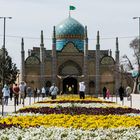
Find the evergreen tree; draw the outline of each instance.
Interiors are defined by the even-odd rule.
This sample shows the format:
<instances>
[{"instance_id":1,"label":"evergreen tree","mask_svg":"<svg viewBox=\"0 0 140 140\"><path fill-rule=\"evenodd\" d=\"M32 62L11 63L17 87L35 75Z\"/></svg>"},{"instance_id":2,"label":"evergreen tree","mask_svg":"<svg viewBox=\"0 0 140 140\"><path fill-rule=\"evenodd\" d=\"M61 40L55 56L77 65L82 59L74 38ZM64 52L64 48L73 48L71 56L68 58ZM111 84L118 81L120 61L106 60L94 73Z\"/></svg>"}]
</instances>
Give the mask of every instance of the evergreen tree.
<instances>
[{"instance_id":1,"label":"evergreen tree","mask_svg":"<svg viewBox=\"0 0 140 140\"><path fill-rule=\"evenodd\" d=\"M0 50L0 83L1 81L2 85L7 84L11 84L15 82L17 77L18 71L19 71L16 66L16 64L12 63L12 59L8 54L7 50L3 48L1 49Z\"/></svg>"}]
</instances>

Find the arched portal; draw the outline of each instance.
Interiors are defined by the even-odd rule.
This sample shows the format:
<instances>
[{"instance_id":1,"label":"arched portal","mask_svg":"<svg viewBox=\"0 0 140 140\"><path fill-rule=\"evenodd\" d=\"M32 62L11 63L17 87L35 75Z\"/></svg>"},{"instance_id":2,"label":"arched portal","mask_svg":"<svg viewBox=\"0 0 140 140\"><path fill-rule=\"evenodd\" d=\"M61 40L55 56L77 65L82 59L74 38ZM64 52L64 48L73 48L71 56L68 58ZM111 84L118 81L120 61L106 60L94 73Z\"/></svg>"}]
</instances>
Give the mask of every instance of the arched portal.
<instances>
[{"instance_id":1,"label":"arched portal","mask_svg":"<svg viewBox=\"0 0 140 140\"><path fill-rule=\"evenodd\" d=\"M63 92L67 94L77 94L77 80L75 78L71 77L68 77L64 79L63 82Z\"/></svg>"}]
</instances>

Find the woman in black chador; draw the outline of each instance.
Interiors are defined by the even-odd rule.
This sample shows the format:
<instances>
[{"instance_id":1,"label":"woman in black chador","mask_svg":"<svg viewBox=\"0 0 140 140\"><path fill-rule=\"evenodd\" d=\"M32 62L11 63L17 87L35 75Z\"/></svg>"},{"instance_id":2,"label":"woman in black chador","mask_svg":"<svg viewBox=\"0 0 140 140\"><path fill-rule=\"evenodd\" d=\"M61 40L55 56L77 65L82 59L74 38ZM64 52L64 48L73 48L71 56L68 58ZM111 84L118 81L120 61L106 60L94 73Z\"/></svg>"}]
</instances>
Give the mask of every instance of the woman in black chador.
<instances>
[{"instance_id":1,"label":"woman in black chador","mask_svg":"<svg viewBox=\"0 0 140 140\"><path fill-rule=\"evenodd\" d=\"M105 100L106 96L106 92L107 90L105 86L103 89L103 97Z\"/></svg>"},{"instance_id":2,"label":"woman in black chador","mask_svg":"<svg viewBox=\"0 0 140 140\"><path fill-rule=\"evenodd\" d=\"M124 88L121 86L120 85L119 91L120 101L123 101L124 93Z\"/></svg>"}]
</instances>

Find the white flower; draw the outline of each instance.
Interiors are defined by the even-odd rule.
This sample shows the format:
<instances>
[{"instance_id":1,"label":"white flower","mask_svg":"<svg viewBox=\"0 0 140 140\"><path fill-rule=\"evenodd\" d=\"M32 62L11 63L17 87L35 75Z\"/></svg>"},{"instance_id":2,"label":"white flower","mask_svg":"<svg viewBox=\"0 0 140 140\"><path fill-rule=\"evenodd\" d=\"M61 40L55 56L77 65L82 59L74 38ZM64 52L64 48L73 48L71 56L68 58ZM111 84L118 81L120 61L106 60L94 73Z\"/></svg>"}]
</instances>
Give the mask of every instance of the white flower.
<instances>
[{"instance_id":1,"label":"white flower","mask_svg":"<svg viewBox=\"0 0 140 140\"><path fill-rule=\"evenodd\" d=\"M86 130L69 128L65 128L51 127L47 128L43 127L35 128L24 128L20 129L20 128L11 127L9 130L8 128L0 130L0 139L5 140L9 139L10 140L14 140L22 138L22 140L61 140L78 140L76 139L83 140L100 140L104 139L111 140L115 139L120 140L132 140L139 139L140 137L140 129L138 128L133 127L131 128L125 128L109 129L105 129L99 128L101 129Z\"/></svg>"}]
</instances>

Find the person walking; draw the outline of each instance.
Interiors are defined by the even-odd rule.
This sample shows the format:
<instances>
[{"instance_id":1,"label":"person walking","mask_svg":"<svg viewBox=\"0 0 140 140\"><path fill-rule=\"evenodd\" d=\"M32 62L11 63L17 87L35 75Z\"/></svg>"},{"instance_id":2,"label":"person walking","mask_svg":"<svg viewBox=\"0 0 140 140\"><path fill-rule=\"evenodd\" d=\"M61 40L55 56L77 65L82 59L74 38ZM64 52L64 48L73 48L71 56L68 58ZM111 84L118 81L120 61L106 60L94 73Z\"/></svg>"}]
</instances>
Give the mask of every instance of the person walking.
<instances>
[{"instance_id":1,"label":"person walking","mask_svg":"<svg viewBox=\"0 0 140 140\"><path fill-rule=\"evenodd\" d=\"M85 90L86 86L85 88L85 83L83 82L79 82L79 93L80 99L85 99Z\"/></svg>"},{"instance_id":2,"label":"person walking","mask_svg":"<svg viewBox=\"0 0 140 140\"><path fill-rule=\"evenodd\" d=\"M111 90L107 89L106 94L107 99L109 99L110 95L110 91Z\"/></svg>"},{"instance_id":3,"label":"person walking","mask_svg":"<svg viewBox=\"0 0 140 140\"><path fill-rule=\"evenodd\" d=\"M103 98L105 99L106 98L106 94L107 90L106 87L103 87Z\"/></svg>"},{"instance_id":4,"label":"person walking","mask_svg":"<svg viewBox=\"0 0 140 140\"><path fill-rule=\"evenodd\" d=\"M50 87L47 86L45 89L46 95L47 98L49 95L49 91Z\"/></svg>"},{"instance_id":5,"label":"person walking","mask_svg":"<svg viewBox=\"0 0 140 140\"><path fill-rule=\"evenodd\" d=\"M46 92L45 87L42 87L41 91L42 97L43 99L45 96Z\"/></svg>"},{"instance_id":6,"label":"person walking","mask_svg":"<svg viewBox=\"0 0 140 140\"><path fill-rule=\"evenodd\" d=\"M130 96L132 91L132 88L128 85L126 88L126 92L127 100L130 100Z\"/></svg>"},{"instance_id":7,"label":"person walking","mask_svg":"<svg viewBox=\"0 0 140 140\"><path fill-rule=\"evenodd\" d=\"M35 88L33 89L34 97L35 99L37 96L37 88Z\"/></svg>"},{"instance_id":8,"label":"person walking","mask_svg":"<svg viewBox=\"0 0 140 140\"><path fill-rule=\"evenodd\" d=\"M28 97L31 97L33 92L31 87L29 85L26 90Z\"/></svg>"},{"instance_id":9,"label":"person walking","mask_svg":"<svg viewBox=\"0 0 140 140\"><path fill-rule=\"evenodd\" d=\"M121 86L120 85L119 91L120 101L123 101L124 93L124 88Z\"/></svg>"},{"instance_id":10,"label":"person walking","mask_svg":"<svg viewBox=\"0 0 140 140\"><path fill-rule=\"evenodd\" d=\"M41 89L37 88L37 96L40 97L40 90Z\"/></svg>"},{"instance_id":11,"label":"person walking","mask_svg":"<svg viewBox=\"0 0 140 140\"><path fill-rule=\"evenodd\" d=\"M32 102L31 98L33 93L33 91L32 87L28 86L26 90L28 91L26 91L29 98L29 105L31 105L31 100Z\"/></svg>"},{"instance_id":12,"label":"person walking","mask_svg":"<svg viewBox=\"0 0 140 140\"><path fill-rule=\"evenodd\" d=\"M13 94L13 84L10 84L10 99L12 102Z\"/></svg>"},{"instance_id":13,"label":"person walking","mask_svg":"<svg viewBox=\"0 0 140 140\"><path fill-rule=\"evenodd\" d=\"M4 89L3 87L2 91L4 99L4 103L7 107L8 103L8 99L10 95L10 90L8 86L6 85L4 85Z\"/></svg>"},{"instance_id":14,"label":"person walking","mask_svg":"<svg viewBox=\"0 0 140 140\"><path fill-rule=\"evenodd\" d=\"M58 91L59 91L57 86L56 86L54 82L50 88L49 92L51 93L51 97L52 101L54 99L56 99Z\"/></svg>"},{"instance_id":15,"label":"person walking","mask_svg":"<svg viewBox=\"0 0 140 140\"><path fill-rule=\"evenodd\" d=\"M13 90L15 98L15 104L17 104L18 106L19 102L19 90L20 90L18 85L16 83L15 86L14 85Z\"/></svg>"},{"instance_id":16,"label":"person walking","mask_svg":"<svg viewBox=\"0 0 140 140\"><path fill-rule=\"evenodd\" d=\"M22 99L22 104L24 104L25 92L25 90L26 84L22 81L19 86L19 91L20 99L20 103L21 105L21 101Z\"/></svg>"}]
</instances>

